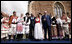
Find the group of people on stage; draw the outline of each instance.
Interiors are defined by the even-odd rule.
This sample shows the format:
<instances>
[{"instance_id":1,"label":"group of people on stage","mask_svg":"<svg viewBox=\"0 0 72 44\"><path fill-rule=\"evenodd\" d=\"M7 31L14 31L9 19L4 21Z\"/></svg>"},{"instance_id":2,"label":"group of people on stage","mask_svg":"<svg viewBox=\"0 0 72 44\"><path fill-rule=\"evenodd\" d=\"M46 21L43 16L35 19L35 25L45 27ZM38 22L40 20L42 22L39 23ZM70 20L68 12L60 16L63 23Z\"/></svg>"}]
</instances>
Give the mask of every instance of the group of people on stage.
<instances>
[{"instance_id":1,"label":"group of people on stage","mask_svg":"<svg viewBox=\"0 0 72 44\"><path fill-rule=\"evenodd\" d=\"M27 15L23 17L23 15L22 13L20 17L17 17L16 11L15 11L12 13L14 14L9 17L8 15L4 16L6 14L2 12L1 12L3 17L1 17L1 39L6 39L6 37L9 37L10 40L12 36L14 40L16 39L20 39L18 40L23 39L27 39L25 40L29 39L34 40L32 39L39 40L49 40L53 39L53 36L56 40L56 38L59 39L57 38L61 39L65 38L69 38L69 35L71 35L71 19L68 17L67 17L65 12L62 13L62 17L61 18L57 16L50 16L49 13L48 15L46 10L43 15L40 13L37 14L36 17L32 14L27 13L24 15ZM48 39L47 37L48 34Z\"/></svg>"}]
</instances>

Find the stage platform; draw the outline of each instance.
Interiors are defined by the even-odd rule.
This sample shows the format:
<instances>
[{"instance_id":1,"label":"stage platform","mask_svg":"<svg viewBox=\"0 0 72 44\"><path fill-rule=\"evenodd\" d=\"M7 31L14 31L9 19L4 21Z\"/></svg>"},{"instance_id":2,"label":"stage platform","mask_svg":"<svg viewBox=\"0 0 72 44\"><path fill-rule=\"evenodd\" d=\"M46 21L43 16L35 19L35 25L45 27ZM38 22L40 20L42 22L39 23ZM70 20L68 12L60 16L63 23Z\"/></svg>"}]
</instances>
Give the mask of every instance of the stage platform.
<instances>
[{"instance_id":1,"label":"stage platform","mask_svg":"<svg viewBox=\"0 0 72 44\"><path fill-rule=\"evenodd\" d=\"M25 40L16 41L18 40L9 40L3 41L2 39L1 43L71 43L71 40L55 40L47 41L49 40L43 41L45 40L40 41L28 40L27 41Z\"/></svg>"}]
</instances>

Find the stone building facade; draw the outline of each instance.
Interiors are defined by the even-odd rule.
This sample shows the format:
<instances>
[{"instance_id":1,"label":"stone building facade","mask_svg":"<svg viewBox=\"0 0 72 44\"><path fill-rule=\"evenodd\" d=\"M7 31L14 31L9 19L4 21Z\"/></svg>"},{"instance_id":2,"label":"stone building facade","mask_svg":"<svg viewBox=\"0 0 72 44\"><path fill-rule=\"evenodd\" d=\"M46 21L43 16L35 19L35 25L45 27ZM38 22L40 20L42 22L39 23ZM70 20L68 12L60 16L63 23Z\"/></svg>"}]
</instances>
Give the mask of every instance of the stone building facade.
<instances>
[{"instance_id":1,"label":"stone building facade","mask_svg":"<svg viewBox=\"0 0 72 44\"><path fill-rule=\"evenodd\" d=\"M34 13L32 14L36 16L38 12L42 13L43 15L44 11L47 11L49 15L50 13L53 17L55 15L62 16L62 12L69 13L70 16L71 14L71 1L31 1L29 5L29 13Z\"/></svg>"},{"instance_id":2,"label":"stone building facade","mask_svg":"<svg viewBox=\"0 0 72 44\"><path fill-rule=\"evenodd\" d=\"M29 13L31 14L32 13L35 17L39 12L42 13L43 16L44 11L48 11L46 12L52 16L57 16L61 17L62 16L62 12L63 12L67 13L65 14L66 16L68 12L69 13L68 16L70 15L71 17L71 1L31 1L29 4ZM55 31L55 35L57 35L57 28ZM53 35L53 27L51 31L52 31L52 37Z\"/></svg>"}]
</instances>

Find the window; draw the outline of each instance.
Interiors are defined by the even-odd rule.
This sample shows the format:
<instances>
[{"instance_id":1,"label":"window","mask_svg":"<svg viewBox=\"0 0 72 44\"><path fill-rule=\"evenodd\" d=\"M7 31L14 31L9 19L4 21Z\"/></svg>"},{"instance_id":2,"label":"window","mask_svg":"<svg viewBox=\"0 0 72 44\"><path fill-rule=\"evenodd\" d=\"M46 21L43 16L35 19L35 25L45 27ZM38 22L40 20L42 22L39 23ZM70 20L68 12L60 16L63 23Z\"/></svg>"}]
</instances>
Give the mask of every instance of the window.
<instances>
[{"instance_id":1,"label":"window","mask_svg":"<svg viewBox=\"0 0 72 44\"><path fill-rule=\"evenodd\" d=\"M58 2L56 2L54 8L55 16L61 17L62 15L63 10L64 12L64 8L62 4Z\"/></svg>"}]
</instances>

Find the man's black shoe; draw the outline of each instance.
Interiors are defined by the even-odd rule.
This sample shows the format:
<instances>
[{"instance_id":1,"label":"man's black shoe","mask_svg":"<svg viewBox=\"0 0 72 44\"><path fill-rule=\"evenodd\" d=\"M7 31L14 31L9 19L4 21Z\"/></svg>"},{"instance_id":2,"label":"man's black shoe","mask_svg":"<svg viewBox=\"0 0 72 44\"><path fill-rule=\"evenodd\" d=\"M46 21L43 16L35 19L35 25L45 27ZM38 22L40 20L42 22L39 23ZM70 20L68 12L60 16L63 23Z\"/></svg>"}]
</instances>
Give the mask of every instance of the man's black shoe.
<instances>
[{"instance_id":1,"label":"man's black shoe","mask_svg":"<svg viewBox=\"0 0 72 44\"><path fill-rule=\"evenodd\" d=\"M47 41L47 39L42 39L45 41Z\"/></svg>"}]
</instances>

